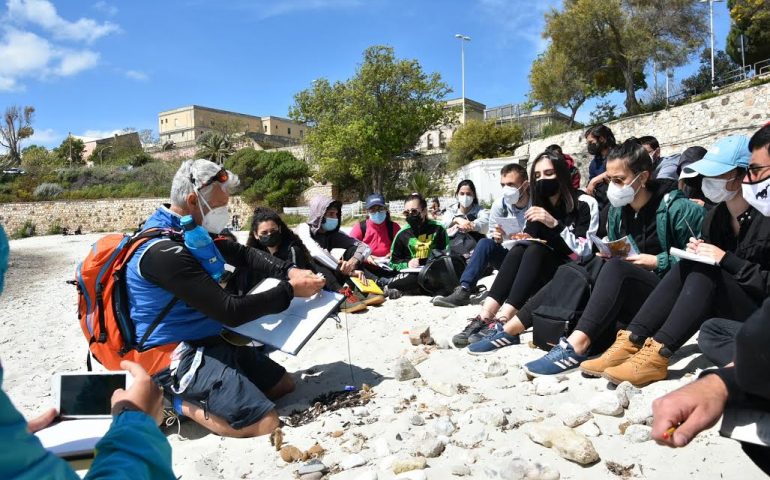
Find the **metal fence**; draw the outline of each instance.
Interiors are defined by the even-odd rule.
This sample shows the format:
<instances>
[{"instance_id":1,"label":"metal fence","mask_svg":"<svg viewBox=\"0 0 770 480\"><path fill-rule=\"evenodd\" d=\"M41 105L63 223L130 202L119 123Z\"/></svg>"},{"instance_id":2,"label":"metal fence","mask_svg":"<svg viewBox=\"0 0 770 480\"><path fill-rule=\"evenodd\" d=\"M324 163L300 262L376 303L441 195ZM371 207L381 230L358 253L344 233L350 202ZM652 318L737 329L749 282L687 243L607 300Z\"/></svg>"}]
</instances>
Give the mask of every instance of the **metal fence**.
<instances>
[{"instance_id":1,"label":"metal fence","mask_svg":"<svg viewBox=\"0 0 770 480\"><path fill-rule=\"evenodd\" d=\"M719 77L715 78L710 90L706 89L702 90L690 89L685 89L674 95L667 97L667 105L674 105L683 103L693 97L710 91L714 91L737 84L744 81L768 75L770 75L770 59L766 59L749 66L739 67L733 70L726 72Z\"/></svg>"}]
</instances>

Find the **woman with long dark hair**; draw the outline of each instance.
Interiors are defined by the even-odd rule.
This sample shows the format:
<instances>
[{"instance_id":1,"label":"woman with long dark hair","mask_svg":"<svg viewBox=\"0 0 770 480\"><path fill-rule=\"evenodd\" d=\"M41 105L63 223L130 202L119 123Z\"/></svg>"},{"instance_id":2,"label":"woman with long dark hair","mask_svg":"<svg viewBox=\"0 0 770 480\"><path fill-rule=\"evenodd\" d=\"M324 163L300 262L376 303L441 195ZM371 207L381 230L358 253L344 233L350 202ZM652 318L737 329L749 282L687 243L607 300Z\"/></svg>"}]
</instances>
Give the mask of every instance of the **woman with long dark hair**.
<instances>
[{"instance_id":1,"label":"woman with long dark hair","mask_svg":"<svg viewBox=\"0 0 770 480\"><path fill-rule=\"evenodd\" d=\"M598 221L587 202L580 199L580 193L573 188L569 169L563 156L553 151L547 151L540 154L532 163L530 173L530 193L532 205L525 214L527 222L521 239L509 251L481 308L480 314L469 322L467 328L452 340L457 344L470 343L469 353L476 354L487 353L497 348L518 343L519 337L506 334L501 327L516 314L528 298L548 282L560 265L573 259L583 258L592 254L588 234L596 232ZM489 329L488 342L478 342L482 337L480 332L485 328Z\"/></svg>"},{"instance_id":2,"label":"woman with long dark hair","mask_svg":"<svg viewBox=\"0 0 770 480\"><path fill-rule=\"evenodd\" d=\"M457 233L468 233L478 240L482 238L486 234L489 221L489 213L479 203L477 192L473 181L466 179L459 182L456 189L455 196L457 202L450 205L446 210L442 218L442 222L450 237L452 237Z\"/></svg>"}]
</instances>

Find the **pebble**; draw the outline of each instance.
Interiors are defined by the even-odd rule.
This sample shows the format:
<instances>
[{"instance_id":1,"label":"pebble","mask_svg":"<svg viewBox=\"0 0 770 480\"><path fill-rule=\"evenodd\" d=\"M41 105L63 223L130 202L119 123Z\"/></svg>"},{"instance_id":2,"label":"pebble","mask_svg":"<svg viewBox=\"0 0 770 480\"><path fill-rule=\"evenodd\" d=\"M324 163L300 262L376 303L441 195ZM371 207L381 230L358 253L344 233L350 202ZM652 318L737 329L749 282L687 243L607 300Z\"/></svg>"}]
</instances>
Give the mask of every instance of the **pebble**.
<instances>
[{"instance_id":1,"label":"pebble","mask_svg":"<svg viewBox=\"0 0 770 480\"><path fill-rule=\"evenodd\" d=\"M461 448L470 449L475 448L488 439L488 435L482 424L475 424L465 425L453 436L453 443Z\"/></svg>"},{"instance_id":2,"label":"pebble","mask_svg":"<svg viewBox=\"0 0 770 480\"><path fill-rule=\"evenodd\" d=\"M300 475L315 473L325 473L328 469L323 463L318 460L312 460L299 467L297 473Z\"/></svg>"},{"instance_id":3,"label":"pebble","mask_svg":"<svg viewBox=\"0 0 770 480\"><path fill-rule=\"evenodd\" d=\"M376 471L372 470L368 470L356 478L356 480L378 480L378 474Z\"/></svg>"},{"instance_id":4,"label":"pebble","mask_svg":"<svg viewBox=\"0 0 770 480\"><path fill-rule=\"evenodd\" d=\"M542 377L538 377L533 380L533 386L534 384L536 394L542 396L554 395L562 392L568 389L568 382L561 382L556 378L552 376L544 376Z\"/></svg>"},{"instance_id":5,"label":"pebble","mask_svg":"<svg viewBox=\"0 0 770 480\"><path fill-rule=\"evenodd\" d=\"M624 434L624 438L629 441L635 443L642 443L651 440L651 427L644 425L631 424L627 427Z\"/></svg>"},{"instance_id":6,"label":"pebble","mask_svg":"<svg viewBox=\"0 0 770 480\"><path fill-rule=\"evenodd\" d=\"M560 476L559 472L548 466L535 462L533 463L518 457L499 462L495 465L489 465L484 468L484 472L488 478L507 480L558 480Z\"/></svg>"},{"instance_id":7,"label":"pebble","mask_svg":"<svg viewBox=\"0 0 770 480\"><path fill-rule=\"evenodd\" d=\"M380 437L374 442L374 446L376 455L380 458L385 457L393 453L388 442L386 438Z\"/></svg>"},{"instance_id":8,"label":"pebble","mask_svg":"<svg viewBox=\"0 0 770 480\"><path fill-rule=\"evenodd\" d=\"M459 476L467 476L471 474L471 470L470 469L467 465L462 464L458 464L451 467L451 471L452 475Z\"/></svg>"},{"instance_id":9,"label":"pebble","mask_svg":"<svg viewBox=\"0 0 770 480\"><path fill-rule=\"evenodd\" d=\"M347 470L361 466L366 464L367 460L362 456L357 454L353 454L346 457L339 463L339 467L343 470Z\"/></svg>"},{"instance_id":10,"label":"pebble","mask_svg":"<svg viewBox=\"0 0 770 480\"><path fill-rule=\"evenodd\" d=\"M473 418L486 425L494 427L501 427L507 423L507 419L502 410L495 408L490 408L474 411L472 415Z\"/></svg>"},{"instance_id":11,"label":"pebble","mask_svg":"<svg viewBox=\"0 0 770 480\"><path fill-rule=\"evenodd\" d=\"M302 480L320 480L323 478L324 474L320 472L312 472L314 473L303 474L299 475L299 479Z\"/></svg>"},{"instance_id":12,"label":"pebble","mask_svg":"<svg viewBox=\"0 0 770 480\"><path fill-rule=\"evenodd\" d=\"M485 401L485 397L482 394L478 393L474 393L470 395L471 402L476 404L481 403Z\"/></svg>"},{"instance_id":13,"label":"pebble","mask_svg":"<svg viewBox=\"0 0 770 480\"><path fill-rule=\"evenodd\" d=\"M455 384L446 383L442 382L438 382L434 383L430 383L429 387L435 392L443 395L449 397L453 396L457 394L457 388Z\"/></svg>"},{"instance_id":14,"label":"pebble","mask_svg":"<svg viewBox=\"0 0 770 480\"><path fill-rule=\"evenodd\" d=\"M403 473L395 477L398 480L427 480L427 474L422 470L416 470Z\"/></svg>"},{"instance_id":15,"label":"pebble","mask_svg":"<svg viewBox=\"0 0 770 480\"><path fill-rule=\"evenodd\" d=\"M440 456L443 452L445 448L445 443L440 440L436 438L422 444L420 446L417 450L418 454L428 458L435 458Z\"/></svg>"},{"instance_id":16,"label":"pebble","mask_svg":"<svg viewBox=\"0 0 770 480\"><path fill-rule=\"evenodd\" d=\"M576 427L585 423L591 419L592 417L591 411L586 407L582 405L574 403L565 403L558 407L556 413L557 418L562 421L563 424L569 427Z\"/></svg>"},{"instance_id":17,"label":"pebble","mask_svg":"<svg viewBox=\"0 0 770 480\"><path fill-rule=\"evenodd\" d=\"M526 433L531 440L546 447L551 448L563 458L573 461L582 465L592 464L600 459L591 441L584 436L567 427L561 426L551 426L540 423L527 424Z\"/></svg>"},{"instance_id":18,"label":"pebble","mask_svg":"<svg viewBox=\"0 0 770 480\"><path fill-rule=\"evenodd\" d=\"M641 395L639 395L632 398L625 416L626 420L632 424L642 424L651 425L652 421L652 406L651 401Z\"/></svg>"},{"instance_id":19,"label":"pebble","mask_svg":"<svg viewBox=\"0 0 770 480\"><path fill-rule=\"evenodd\" d=\"M399 358L396 362L394 368L394 374L395 378L399 381L405 381L417 378L420 378L420 374L411 362L404 358Z\"/></svg>"},{"instance_id":20,"label":"pebble","mask_svg":"<svg viewBox=\"0 0 770 480\"><path fill-rule=\"evenodd\" d=\"M451 341L451 337L447 336L442 336L438 337L434 337L434 341L435 345L438 349L452 349L453 345Z\"/></svg>"},{"instance_id":21,"label":"pebble","mask_svg":"<svg viewBox=\"0 0 770 480\"><path fill-rule=\"evenodd\" d=\"M488 364L484 374L486 378L505 376L508 372L507 367L501 363L497 362L492 362Z\"/></svg>"},{"instance_id":22,"label":"pebble","mask_svg":"<svg viewBox=\"0 0 770 480\"><path fill-rule=\"evenodd\" d=\"M617 386L615 390L616 394L617 394L623 408L628 408L630 402L632 398L642 393L641 389L636 388L629 381L624 381Z\"/></svg>"},{"instance_id":23,"label":"pebble","mask_svg":"<svg viewBox=\"0 0 770 480\"><path fill-rule=\"evenodd\" d=\"M352 412L354 413L352 414L358 417L368 417L370 414L369 410L365 407L355 407Z\"/></svg>"},{"instance_id":24,"label":"pebble","mask_svg":"<svg viewBox=\"0 0 770 480\"><path fill-rule=\"evenodd\" d=\"M601 431L597 424L592 420L591 420L575 428L576 432L590 438L597 437L601 435Z\"/></svg>"},{"instance_id":25,"label":"pebble","mask_svg":"<svg viewBox=\"0 0 770 480\"><path fill-rule=\"evenodd\" d=\"M392 464L392 470L394 474L398 474L415 470L420 470L425 468L427 464L426 458L421 456L415 457L395 460Z\"/></svg>"},{"instance_id":26,"label":"pebble","mask_svg":"<svg viewBox=\"0 0 770 480\"><path fill-rule=\"evenodd\" d=\"M620 416L623 412L623 408L619 399L615 392L608 391L606 392L602 392L595 396L590 400L589 405L591 412L604 415L615 416Z\"/></svg>"},{"instance_id":27,"label":"pebble","mask_svg":"<svg viewBox=\"0 0 770 480\"><path fill-rule=\"evenodd\" d=\"M425 421L423 417L418 414L414 414L416 415L411 416L409 420L412 426L421 426L425 425Z\"/></svg>"},{"instance_id":28,"label":"pebble","mask_svg":"<svg viewBox=\"0 0 770 480\"><path fill-rule=\"evenodd\" d=\"M434 423L433 427L435 432L439 435L444 435L448 437L452 435L457 429L453 422L447 417L441 417Z\"/></svg>"}]
</instances>

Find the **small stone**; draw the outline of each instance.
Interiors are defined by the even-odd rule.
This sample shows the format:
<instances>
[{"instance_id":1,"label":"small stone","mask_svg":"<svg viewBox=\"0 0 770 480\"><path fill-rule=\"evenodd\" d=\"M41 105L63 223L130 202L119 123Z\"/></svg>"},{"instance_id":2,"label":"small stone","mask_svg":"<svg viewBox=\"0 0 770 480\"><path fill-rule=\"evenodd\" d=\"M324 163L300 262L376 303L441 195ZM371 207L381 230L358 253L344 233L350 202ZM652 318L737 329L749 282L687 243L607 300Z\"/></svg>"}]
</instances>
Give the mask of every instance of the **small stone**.
<instances>
[{"instance_id":1,"label":"small stone","mask_svg":"<svg viewBox=\"0 0 770 480\"><path fill-rule=\"evenodd\" d=\"M576 427L583 424L592 418L592 414L588 408L582 405L574 403L564 403L557 410L556 415L567 427Z\"/></svg>"},{"instance_id":2,"label":"small stone","mask_svg":"<svg viewBox=\"0 0 770 480\"><path fill-rule=\"evenodd\" d=\"M329 435L333 438L338 438L342 436L344 432L340 430L338 430L333 432Z\"/></svg>"},{"instance_id":3,"label":"small stone","mask_svg":"<svg viewBox=\"0 0 770 480\"><path fill-rule=\"evenodd\" d=\"M329 470L322 462L316 460L312 460L299 467L297 474L302 475L313 473L323 473Z\"/></svg>"},{"instance_id":4,"label":"small stone","mask_svg":"<svg viewBox=\"0 0 770 480\"><path fill-rule=\"evenodd\" d=\"M290 445L286 445L281 448L279 452L280 457L287 463L291 463L299 461L302 461L306 459L306 454L300 451L297 447Z\"/></svg>"},{"instance_id":5,"label":"small stone","mask_svg":"<svg viewBox=\"0 0 770 480\"><path fill-rule=\"evenodd\" d=\"M395 477L398 480L427 480L427 474L422 470L416 470L403 473Z\"/></svg>"},{"instance_id":6,"label":"small stone","mask_svg":"<svg viewBox=\"0 0 770 480\"><path fill-rule=\"evenodd\" d=\"M591 464L599 460L599 456L594 447L591 441L584 436L567 427L559 426L551 426L540 424L529 424L526 429L526 433L531 440L546 447L551 448L564 458L583 465Z\"/></svg>"},{"instance_id":7,"label":"small stone","mask_svg":"<svg viewBox=\"0 0 770 480\"><path fill-rule=\"evenodd\" d=\"M445 444L441 440L437 439L433 439L429 441L422 444L418 449L418 453L423 456L429 458L435 458L440 456L443 452L445 448Z\"/></svg>"},{"instance_id":8,"label":"small stone","mask_svg":"<svg viewBox=\"0 0 770 480\"><path fill-rule=\"evenodd\" d=\"M376 455L381 458L389 455L393 453L388 442L386 438L380 437L374 443L374 447Z\"/></svg>"},{"instance_id":9,"label":"small stone","mask_svg":"<svg viewBox=\"0 0 770 480\"><path fill-rule=\"evenodd\" d=\"M470 469L467 465L461 464L456 464L458 465L453 465L451 468L451 474L457 476L466 476L471 474L471 470Z\"/></svg>"},{"instance_id":10,"label":"small stone","mask_svg":"<svg viewBox=\"0 0 770 480\"><path fill-rule=\"evenodd\" d=\"M421 426L425 425L425 421L423 417L418 414L414 414L416 415L411 416L409 420L412 426Z\"/></svg>"},{"instance_id":11,"label":"small stone","mask_svg":"<svg viewBox=\"0 0 770 480\"><path fill-rule=\"evenodd\" d=\"M307 454L310 458L314 458L314 459L322 456L325 454L325 450L320 444L316 443L314 445L307 450Z\"/></svg>"},{"instance_id":12,"label":"small stone","mask_svg":"<svg viewBox=\"0 0 770 480\"><path fill-rule=\"evenodd\" d=\"M398 474L414 470L420 470L425 468L427 464L426 458L421 456L409 458L403 459L399 459L393 462L392 466L392 470L394 474Z\"/></svg>"},{"instance_id":13,"label":"small stone","mask_svg":"<svg viewBox=\"0 0 770 480\"><path fill-rule=\"evenodd\" d=\"M430 328L426 326L421 326L415 328L409 332L409 338L410 342L413 346L426 345L433 343L430 333Z\"/></svg>"},{"instance_id":14,"label":"small stone","mask_svg":"<svg viewBox=\"0 0 770 480\"><path fill-rule=\"evenodd\" d=\"M443 395L449 397L453 396L457 394L457 385L453 384L441 382L437 382L435 383L430 383L429 387L435 392Z\"/></svg>"},{"instance_id":15,"label":"small stone","mask_svg":"<svg viewBox=\"0 0 770 480\"><path fill-rule=\"evenodd\" d=\"M494 427L501 427L507 423L507 419L503 411L495 408L487 408L489 409L478 410L473 413L473 418L486 425Z\"/></svg>"},{"instance_id":16,"label":"small stone","mask_svg":"<svg viewBox=\"0 0 770 480\"><path fill-rule=\"evenodd\" d=\"M506 375L508 371L507 367L501 363L497 362L491 362L487 367L484 373L485 377L489 378L494 377L498 377Z\"/></svg>"},{"instance_id":17,"label":"small stone","mask_svg":"<svg viewBox=\"0 0 770 480\"><path fill-rule=\"evenodd\" d=\"M441 417L434 423L433 427L435 432L439 435L444 435L448 437L452 435L456 431L456 427L449 417Z\"/></svg>"},{"instance_id":18,"label":"small stone","mask_svg":"<svg viewBox=\"0 0 770 480\"><path fill-rule=\"evenodd\" d=\"M632 424L642 424L651 425L652 421L652 403L642 395L639 395L632 398L625 416L626 420Z\"/></svg>"},{"instance_id":19,"label":"small stone","mask_svg":"<svg viewBox=\"0 0 770 480\"><path fill-rule=\"evenodd\" d=\"M462 448L470 449L477 448L482 443L488 439L488 435L483 425L475 423L473 424L465 425L453 436L453 443Z\"/></svg>"},{"instance_id":20,"label":"small stone","mask_svg":"<svg viewBox=\"0 0 770 480\"><path fill-rule=\"evenodd\" d=\"M478 393L472 393L470 397L471 402L475 404L481 403L485 401L486 400L484 396L482 394Z\"/></svg>"},{"instance_id":21,"label":"small stone","mask_svg":"<svg viewBox=\"0 0 770 480\"><path fill-rule=\"evenodd\" d=\"M617 386L615 390L616 394L617 394L623 408L628 408L632 398L642 393L641 390L633 386L630 382L624 381Z\"/></svg>"},{"instance_id":22,"label":"small stone","mask_svg":"<svg viewBox=\"0 0 770 480\"><path fill-rule=\"evenodd\" d=\"M502 408L504 409L502 410L504 414L510 414L512 413L512 409L507 407L506 408Z\"/></svg>"},{"instance_id":23,"label":"small stone","mask_svg":"<svg viewBox=\"0 0 770 480\"><path fill-rule=\"evenodd\" d=\"M442 350L445 349L452 349L453 345L450 337L446 336L442 336L438 337L434 337L434 343L437 348Z\"/></svg>"},{"instance_id":24,"label":"small stone","mask_svg":"<svg viewBox=\"0 0 770 480\"><path fill-rule=\"evenodd\" d=\"M636 443L642 443L651 440L651 427L644 425L631 424L627 427L624 434L624 438L631 442Z\"/></svg>"},{"instance_id":25,"label":"small stone","mask_svg":"<svg viewBox=\"0 0 770 480\"><path fill-rule=\"evenodd\" d=\"M357 417L368 417L370 414L369 410L365 407L355 407L352 412Z\"/></svg>"},{"instance_id":26,"label":"small stone","mask_svg":"<svg viewBox=\"0 0 770 480\"><path fill-rule=\"evenodd\" d=\"M299 477L300 480L320 480L323 478L324 474L320 472L314 472L312 473L304 474L300 474Z\"/></svg>"},{"instance_id":27,"label":"small stone","mask_svg":"<svg viewBox=\"0 0 770 480\"><path fill-rule=\"evenodd\" d=\"M376 471L372 470L368 470L356 478L356 480L378 480L378 474Z\"/></svg>"},{"instance_id":28,"label":"small stone","mask_svg":"<svg viewBox=\"0 0 770 480\"><path fill-rule=\"evenodd\" d=\"M592 420L591 420L575 428L576 432L589 438L597 437L601 435L601 431L597 424Z\"/></svg>"},{"instance_id":29,"label":"small stone","mask_svg":"<svg viewBox=\"0 0 770 480\"><path fill-rule=\"evenodd\" d=\"M399 381L405 381L417 378L420 378L420 374L411 362L404 358L400 358L395 362L394 373L395 378Z\"/></svg>"},{"instance_id":30,"label":"small stone","mask_svg":"<svg viewBox=\"0 0 770 480\"><path fill-rule=\"evenodd\" d=\"M347 470L367 464L367 460L359 454L352 454L345 458L339 463L339 467L343 470Z\"/></svg>"},{"instance_id":31,"label":"small stone","mask_svg":"<svg viewBox=\"0 0 770 480\"><path fill-rule=\"evenodd\" d=\"M623 408L617 395L613 392L602 392L592 398L589 405L591 412L604 415L615 416L620 416L623 412Z\"/></svg>"},{"instance_id":32,"label":"small stone","mask_svg":"<svg viewBox=\"0 0 770 480\"><path fill-rule=\"evenodd\" d=\"M533 382L536 394L541 396L554 395L562 392L568 389L568 382L560 382L555 378L551 376L544 376L542 377L537 377Z\"/></svg>"}]
</instances>

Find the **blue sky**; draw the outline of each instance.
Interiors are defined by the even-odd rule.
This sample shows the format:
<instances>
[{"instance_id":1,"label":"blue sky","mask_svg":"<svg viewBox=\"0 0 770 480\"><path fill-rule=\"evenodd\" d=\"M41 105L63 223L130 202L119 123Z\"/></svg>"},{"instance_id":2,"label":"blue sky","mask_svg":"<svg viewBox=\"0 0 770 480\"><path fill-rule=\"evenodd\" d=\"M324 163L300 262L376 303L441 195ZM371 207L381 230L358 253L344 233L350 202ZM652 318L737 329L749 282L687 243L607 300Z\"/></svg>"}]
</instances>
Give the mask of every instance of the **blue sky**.
<instances>
[{"instance_id":1,"label":"blue sky","mask_svg":"<svg viewBox=\"0 0 770 480\"><path fill-rule=\"evenodd\" d=\"M34 143L55 147L70 132L76 135L93 136L107 135L125 127L157 129L157 112L193 103L251 114L285 116L296 92L308 87L316 77L343 80L351 76L365 48L378 43L394 46L397 57L417 59L426 71L437 71L454 90L450 97L460 97L460 43L453 35L460 32L473 38L466 46L466 96L490 106L525 101L528 90L527 78L531 62L546 46L540 35L546 10L560 6L561 0L196 0L97 0L90 1L5 0L0 9L0 107L16 104L36 106ZM725 2L715 3L716 48L722 48L730 23ZM589 103L578 113L578 119L587 119L592 107ZM695 66L679 69L676 79L689 75ZM616 95L610 98L621 104L623 97Z\"/></svg>"}]
</instances>

